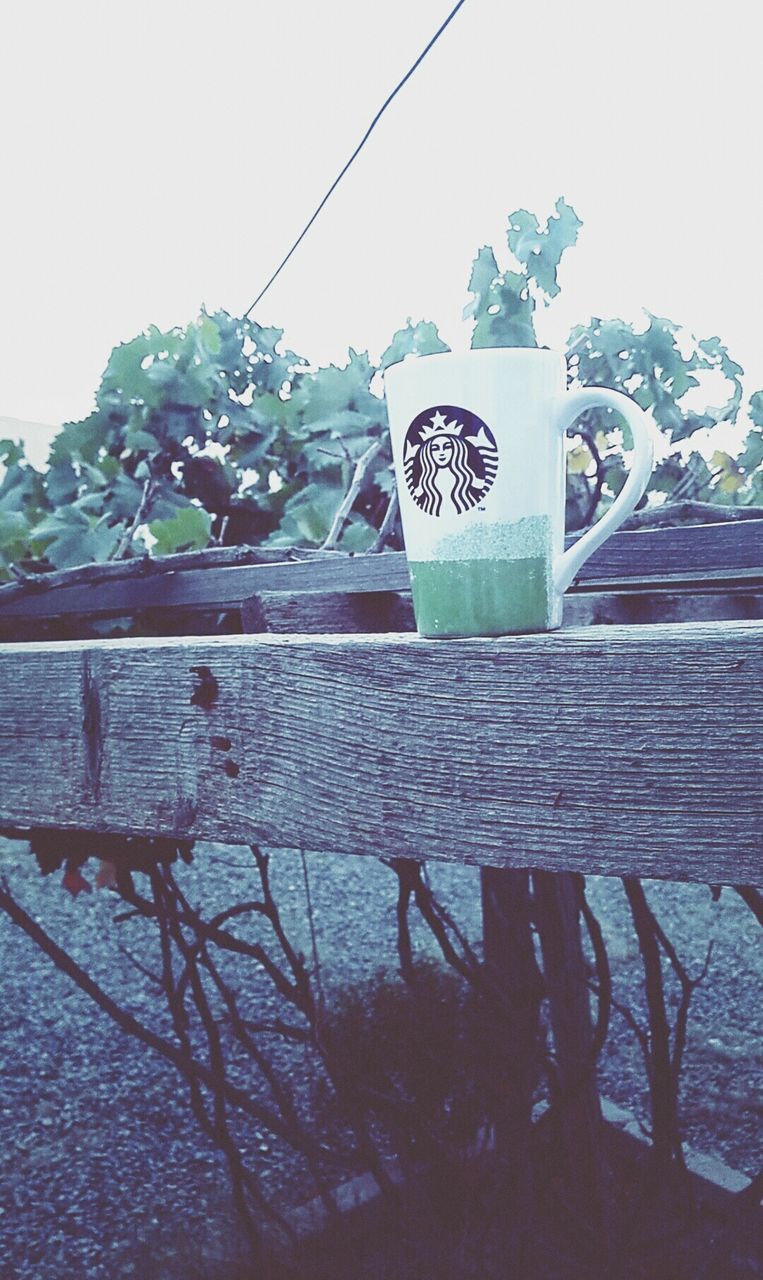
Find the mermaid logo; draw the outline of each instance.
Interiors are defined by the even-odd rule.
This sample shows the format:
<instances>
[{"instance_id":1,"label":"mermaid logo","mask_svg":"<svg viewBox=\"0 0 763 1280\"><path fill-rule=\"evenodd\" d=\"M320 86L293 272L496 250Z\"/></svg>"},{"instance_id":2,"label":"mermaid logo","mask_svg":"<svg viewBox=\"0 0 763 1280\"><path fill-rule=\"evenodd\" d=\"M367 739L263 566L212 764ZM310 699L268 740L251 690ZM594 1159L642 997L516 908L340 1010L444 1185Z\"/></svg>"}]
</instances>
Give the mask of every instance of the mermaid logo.
<instances>
[{"instance_id":1,"label":"mermaid logo","mask_svg":"<svg viewBox=\"0 0 763 1280\"><path fill-rule=\"evenodd\" d=\"M403 461L406 483L414 501L426 514L437 516L448 513L463 514L483 500L494 482L498 465L498 450L493 434L483 421L470 411L455 406L441 405L432 407L417 415L408 428L405 439Z\"/></svg>"}]
</instances>

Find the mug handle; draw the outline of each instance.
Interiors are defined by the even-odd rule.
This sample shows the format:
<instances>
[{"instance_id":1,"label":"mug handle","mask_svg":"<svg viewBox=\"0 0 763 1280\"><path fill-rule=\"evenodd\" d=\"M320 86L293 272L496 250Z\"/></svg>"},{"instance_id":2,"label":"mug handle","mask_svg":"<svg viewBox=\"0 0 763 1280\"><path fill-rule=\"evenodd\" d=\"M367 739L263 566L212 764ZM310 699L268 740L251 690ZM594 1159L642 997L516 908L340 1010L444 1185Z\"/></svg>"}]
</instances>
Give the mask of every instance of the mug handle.
<instances>
[{"instance_id":1,"label":"mug handle","mask_svg":"<svg viewBox=\"0 0 763 1280\"><path fill-rule=\"evenodd\" d=\"M584 388L564 395L556 414L555 427L562 435L584 410L594 407L610 408L616 411L624 418L632 433L635 450L633 465L619 494L601 518L570 547L555 559L553 569L554 588L561 594L569 587L582 565L599 546L620 526L636 507L647 486L652 472L654 459L654 433L650 420L642 409L624 394L609 389L595 388Z\"/></svg>"}]
</instances>

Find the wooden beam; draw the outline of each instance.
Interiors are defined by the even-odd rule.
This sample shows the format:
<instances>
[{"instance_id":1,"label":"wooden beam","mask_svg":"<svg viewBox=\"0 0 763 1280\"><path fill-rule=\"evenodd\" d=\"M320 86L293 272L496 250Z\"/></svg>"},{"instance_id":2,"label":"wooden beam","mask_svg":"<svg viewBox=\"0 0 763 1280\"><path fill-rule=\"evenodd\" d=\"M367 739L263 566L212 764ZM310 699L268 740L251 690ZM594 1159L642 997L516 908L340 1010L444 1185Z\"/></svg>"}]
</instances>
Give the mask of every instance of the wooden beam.
<instances>
[{"instance_id":1,"label":"wooden beam","mask_svg":"<svg viewBox=\"0 0 763 1280\"><path fill-rule=\"evenodd\" d=\"M717 622L572 629L549 634L490 640L428 641L414 636L226 636L192 640L142 639L0 646L0 826L48 826L221 840L376 855L385 853L483 864L736 883L760 882L763 825L760 726L763 721L763 623Z\"/></svg>"},{"instance_id":2,"label":"wooden beam","mask_svg":"<svg viewBox=\"0 0 763 1280\"><path fill-rule=\"evenodd\" d=\"M263 592L244 602L242 609L243 632L300 633L305 634L407 631L416 629L410 593L377 592L373 593L316 593ZM673 591L571 592L566 595L564 605L564 625L573 627L602 624L632 625L653 622L677 622L734 619L763 619L763 587L756 589L749 585L726 591L724 586L706 590L686 589Z\"/></svg>"},{"instance_id":3,"label":"wooden beam","mask_svg":"<svg viewBox=\"0 0 763 1280\"><path fill-rule=\"evenodd\" d=\"M339 552L322 554L283 551L284 561L191 568L192 557L171 557L164 561L143 561L123 579L115 576L116 565L90 566L72 572L72 585L63 573L51 574L52 585L47 588L45 574L25 584L0 585L0 621L28 618L126 616L144 609L235 609L251 596L265 592L317 592L326 594L406 591L409 585L406 557L402 551L349 556ZM639 584L652 591L660 587L675 588L685 584L744 582L753 585L763 579L763 519L735 523L674 528L615 534L584 564L572 590L612 590ZM287 560L289 553L310 557L302 560ZM567 546L576 540L568 536Z\"/></svg>"}]
</instances>

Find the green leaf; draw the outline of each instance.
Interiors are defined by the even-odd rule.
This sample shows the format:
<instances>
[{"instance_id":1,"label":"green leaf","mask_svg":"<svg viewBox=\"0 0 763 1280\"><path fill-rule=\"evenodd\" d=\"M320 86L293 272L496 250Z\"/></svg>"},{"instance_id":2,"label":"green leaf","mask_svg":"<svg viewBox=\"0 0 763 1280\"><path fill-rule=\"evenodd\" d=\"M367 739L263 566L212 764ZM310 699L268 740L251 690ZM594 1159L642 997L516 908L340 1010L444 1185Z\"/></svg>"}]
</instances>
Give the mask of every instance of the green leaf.
<instances>
[{"instance_id":1,"label":"green leaf","mask_svg":"<svg viewBox=\"0 0 763 1280\"><path fill-rule=\"evenodd\" d=\"M744 443L744 448L738 459L739 463L749 475L763 464L763 429L754 429L747 434Z\"/></svg>"},{"instance_id":2,"label":"green leaf","mask_svg":"<svg viewBox=\"0 0 763 1280\"><path fill-rule=\"evenodd\" d=\"M732 360L719 337L715 336L698 343L699 350L708 357L708 365L718 369L731 384L731 391L728 401L723 405L715 408L708 407L707 412L716 422L736 420L742 397L742 387L741 378L744 372L741 366Z\"/></svg>"},{"instance_id":3,"label":"green leaf","mask_svg":"<svg viewBox=\"0 0 763 1280\"><path fill-rule=\"evenodd\" d=\"M527 291L525 276L509 271L492 284L486 297L482 300L471 342L472 348L489 347L537 347L537 341L534 326L535 301Z\"/></svg>"},{"instance_id":4,"label":"green leaf","mask_svg":"<svg viewBox=\"0 0 763 1280\"><path fill-rule=\"evenodd\" d=\"M218 355L221 349L221 340L220 329L213 318L203 311L196 325L197 334L200 342L211 355Z\"/></svg>"},{"instance_id":5,"label":"green leaf","mask_svg":"<svg viewBox=\"0 0 763 1280\"><path fill-rule=\"evenodd\" d=\"M405 328L396 331L391 342L381 356L380 366L383 370L400 361L408 354L423 355L449 351L450 349L441 339L435 325L427 321L420 321L414 326L409 318Z\"/></svg>"},{"instance_id":6,"label":"green leaf","mask_svg":"<svg viewBox=\"0 0 763 1280\"><path fill-rule=\"evenodd\" d=\"M745 478L736 462L726 451L716 450L713 454L711 460L712 467L716 469L716 487L719 493L726 495L737 493L744 485Z\"/></svg>"},{"instance_id":7,"label":"green leaf","mask_svg":"<svg viewBox=\"0 0 763 1280\"><path fill-rule=\"evenodd\" d=\"M507 236L509 247L514 256L523 267L528 278L533 278L548 299L555 297L560 290L557 280L557 272L564 250L576 243L578 231L582 224L573 208L561 197L555 202L556 216L549 217L545 229L541 231L537 218L526 210L519 210L510 215Z\"/></svg>"},{"instance_id":8,"label":"green leaf","mask_svg":"<svg viewBox=\"0 0 763 1280\"><path fill-rule=\"evenodd\" d=\"M752 421L757 427L763 428L763 391L757 391L750 397L749 406L749 414Z\"/></svg>"},{"instance_id":9,"label":"green leaf","mask_svg":"<svg viewBox=\"0 0 763 1280\"><path fill-rule=\"evenodd\" d=\"M122 470L110 485L107 499L109 511L116 520L131 521L140 505L143 493L143 484Z\"/></svg>"},{"instance_id":10,"label":"green leaf","mask_svg":"<svg viewBox=\"0 0 763 1280\"><path fill-rule=\"evenodd\" d=\"M361 552L368 551L376 538L377 530L360 516L354 516L344 529L339 544L341 550L347 552Z\"/></svg>"},{"instance_id":11,"label":"green leaf","mask_svg":"<svg viewBox=\"0 0 763 1280\"><path fill-rule=\"evenodd\" d=\"M493 250L488 246L482 246L473 262L468 288L469 292L473 294L473 300L464 309L462 318L467 319L478 314L482 309L483 300L487 297L491 287L500 274L496 259Z\"/></svg>"},{"instance_id":12,"label":"green leaf","mask_svg":"<svg viewBox=\"0 0 763 1280\"><path fill-rule=\"evenodd\" d=\"M125 447L135 453L142 452L154 453L159 451L161 444L154 434L144 429L140 423L132 423L127 426L124 438Z\"/></svg>"},{"instance_id":13,"label":"green leaf","mask_svg":"<svg viewBox=\"0 0 763 1280\"><path fill-rule=\"evenodd\" d=\"M25 451L23 443L6 438L0 441L0 461L4 464L7 469L18 465L20 461L25 460Z\"/></svg>"},{"instance_id":14,"label":"green leaf","mask_svg":"<svg viewBox=\"0 0 763 1280\"><path fill-rule=\"evenodd\" d=\"M148 526L151 534L156 540L154 555L165 555L183 551L204 549L208 545L211 526L211 516L200 507L192 505L179 509L177 514L164 520L154 520Z\"/></svg>"},{"instance_id":15,"label":"green leaf","mask_svg":"<svg viewBox=\"0 0 763 1280\"><path fill-rule=\"evenodd\" d=\"M297 542L319 545L325 540L344 496L343 486L310 482L290 499L284 509L282 520L276 535L268 541L278 544L282 535Z\"/></svg>"},{"instance_id":16,"label":"green leaf","mask_svg":"<svg viewBox=\"0 0 763 1280\"><path fill-rule=\"evenodd\" d=\"M97 458L99 451L106 444L108 428L107 420L100 412L94 412L82 421L66 423L52 441L49 456L49 465L53 466L59 463L69 463L72 459L93 461Z\"/></svg>"},{"instance_id":17,"label":"green leaf","mask_svg":"<svg viewBox=\"0 0 763 1280\"><path fill-rule=\"evenodd\" d=\"M87 514L75 507L71 506L48 515L33 528L32 535L35 540L45 544L45 554L57 568L66 568L95 561L100 562L107 560L116 545L119 534L118 528L110 527L104 523L90 519Z\"/></svg>"},{"instance_id":18,"label":"green leaf","mask_svg":"<svg viewBox=\"0 0 763 1280\"><path fill-rule=\"evenodd\" d=\"M63 506L73 501L77 496L79 485L77 473L71 463L65 461L49 467L46 477L46 484L47 494L54 507Z\"/></svg>"},{"instance_id":19,"label":"green leaf","mask_svg":"<svg viewBox=\"0 0 763 1280\"><path fill-rule=\"evenodd\" d=\"M295 405L299 410L305 423L319 422L345 410L350 410L365 413L378 423L386 424L386 408L383 401L369 391L369 383L375 372L367 353L358 353L350 348L348 363L343 368L332 365L321 369L316 373L304 374L292 397Z\"/></svg>"},{"instance_id":20,"label":"green leaf","mask_svg":"<svg viewBox=\"0 0 763 1280\"><path fill-rule=\"evenodd\" d=\"M30 526L25 514L20 511L0 511L0 546L5 547L11 544L26 540L30 532Z\"/></svg>"}]
</instances>

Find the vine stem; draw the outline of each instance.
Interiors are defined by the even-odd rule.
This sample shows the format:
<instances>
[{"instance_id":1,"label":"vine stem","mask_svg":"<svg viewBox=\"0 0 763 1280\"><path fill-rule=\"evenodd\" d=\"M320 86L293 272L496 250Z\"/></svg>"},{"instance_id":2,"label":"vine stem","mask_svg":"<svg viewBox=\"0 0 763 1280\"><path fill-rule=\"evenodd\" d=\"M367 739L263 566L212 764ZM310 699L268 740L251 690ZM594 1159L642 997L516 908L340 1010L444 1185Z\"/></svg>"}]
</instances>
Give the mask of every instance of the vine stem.
<instances>
[{"instance_id":1,"label":"vine stem","mask_svg":"<svg viewBox=\"0 0 763 1280\"><path fill-rule=\"evenodd\" d=\"M320 550L334 550L341 534L346 521L363 485L369 466L382 447L382 440L375 440L358 459L356 463L351 483L337 511L327 536Z\"/></svg>"},{"instance_id":2,"label":"vine stem","mask_svg":"<svg viewBox=\"0 0 763 1280\"><path fill-rule=\"evenodd\" d=\"M215 1083L212 1072L205 1064L195 1061L191 1064L182 1048L157 1034L116 1003L45 931L21 906L12 895L5 879L0 877L0 907L40 948L51 959L58 969L66 974L125 1032L139 1040L169 1061L188 1079L190 1073L206 1086L212 1088ZM293 1136L278 1114L265 1104L257 1103L244 1089L225 1081L224 1092L228 1102L271 1130L276 1135L291 1144ZM315 1156L321 1155L319 1147L314 1143Z\"/></svg>"},{"instance_id":3,"label":"vine stem","mask_svg":"<svg viewBox=\"0 0 763 1280\"><path fill-rule=\"evenodd\" d=\"M131 523L123 532L115 551L110 559L119 560L126 558L134 536L140 526L145 520L154 496L155 486L154 476L149 475L145 482L139 504Z\"/></svg>"},{"instance_id":4,"label":"vine stem","mask_svg":"<svg viewBox=\"0 0 763 1280\"><path fill-rule=\"evenodd\" d=\"M380 553L384 548L392 534L399 507L399 500L396 486L392 492L384 517L377 536L370 549L372 553Z\"/></svg>"}]
</instances>

